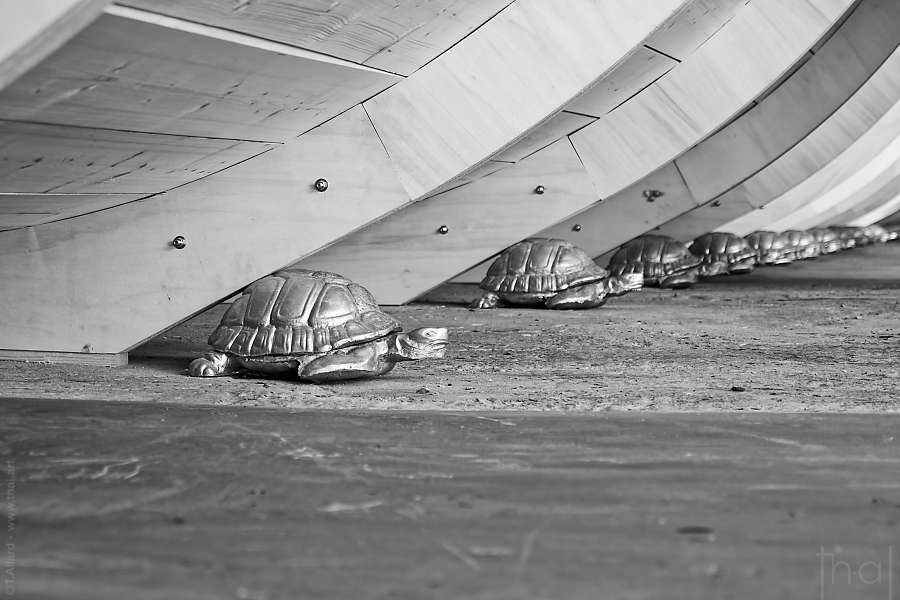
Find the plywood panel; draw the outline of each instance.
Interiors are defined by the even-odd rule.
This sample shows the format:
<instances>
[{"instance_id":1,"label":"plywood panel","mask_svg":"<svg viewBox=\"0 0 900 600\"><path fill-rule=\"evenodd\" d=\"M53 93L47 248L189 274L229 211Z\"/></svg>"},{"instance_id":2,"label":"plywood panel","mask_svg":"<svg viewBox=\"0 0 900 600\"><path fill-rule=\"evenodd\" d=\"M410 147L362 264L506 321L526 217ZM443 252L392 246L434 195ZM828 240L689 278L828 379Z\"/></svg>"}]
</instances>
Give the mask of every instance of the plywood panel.
<instances>
[{"instance_id":1,"label":"plywood panel","mask_svg":"<svg viewBox=\"0 0 900 600\"><path fill-rule=\"evenodd\" d=\"M30 0L26 2L6 0L0 8L4 18L0 21L0 90L40 62L98 17L108 0Z\"/></svg>"},{"instance_id":2,"label":"plywood panel","mask_svg":"<svg viewBox=\"0 0 900 600\"><path fill-rule=\"evenodd\" d=\"M135 131L254 140L281 141L292 138L393 84L401 78L325 57L284 54L192 32L107 14L0 94L0 118Z\"/></svg>"},{"instance_id":3,"label":"plywood panel","mask_svg":"<svg viewBox=\"0 0 900 600\"><path fill-rule=\"evenodd\" d=\"M592 256L597 256L646 231L655 225L696 206L696 202L674 166L670 164L616 195L601 202L594 207L602 207L602 212L592 208L588 211L571 215L555 224L540 231L537 236L566 239L585 249ZM491 261L486 261L456 278L456 281L481 281ZM664 194L649 202L643 192L653 190ZM603 218L595 218L601 214Z\"/></svg>"},{"instance_id":4,"label":"plywood panel","mask_svg":"<svg viewBox=\"0 0 900 600\"><path fill-rule=\"evenodd\" d=\"M0 191L23 193L77 192L86 193L155 193L195 180L270 149L274 145L241 141L164 135L0 121Z\"/></svg>"},{"instance_id":5,"label":"plywood panel","mask_svg":"<svg viewBox=\"0 0 900 600\"><path fill-rule=\"evenodd\" d=\"M143 194L0 194L0 230L35 225L74 216L85 213L112 207L142 198Z\"/></svg>"},{"instance_id":6,"label":"plywood panel","mask_svg":"<svg viewBox=\"0 0 900 600\"><path fill-rule=\"evenodd\" d=\"M802 182L776 198L747 198L756 206L763 210L754 211L723 225L723 229L742 234L770 226L786 229L795 228L790 224L794 214L799 217L803 212L818 207L826 208L838 202L880 172L900 156L900 102L896 104L874 125L837 158ZM784 219L785 226L778 224Z\"/></svg>"},{"instance_id":7,"label":"plywood panel","mask_svg":"<svg viewBox=\"0 0 900 600\"><path fill-rule=\"evenodd\" d=\"M653 232L669 236L680 241L688 243L705 233L718 229L721 225L741 215L753 210L751 205L737 201L726 203L721 203L714 200L692 210L656 227Z\"/></svg>"},{"instance_id":8,"label":"plywood panel","mask_svg":"<svg viewBox=\"0 0 900 600\"><path fill-rule=\"evenodd\" d=\"M418 198L488 157L553 114L636 48L655 28L666 21L683 2L676 0L662 0L640 4L612 1L571 0L562 11L557 4L536 0L519 0L474 33L400 84L364 103L411 197Z\"/></svg>"},{"instance_id":9,"label":"plywood panel","mask_svg":"<svg viewBox=\"0 0 900 600\"><path fill-rule=\"evenodd\" d=\"M625 61L606 77L602 78L592 87L566 105L566 109L573 112L599 117L603 116L667 73L678 64L677 60L646 47L636 49Z\"/></svg>"},{"instance_id":10,"label":"plywood panel","mask_svg":"<svg viewBox=\"0 0 900 600\"><path fill-rule=\"evenodd\" d=\"M220 27L288 44L402 74L409 74L457 42L509 4L513 0L433 0L426 2L419 0L344 0L336 2L323 0L258 0L251 2L228 3L217 0L122 0L121 4Z\"/></svg>"},{"instance_id":11,"label":"plywood panel","mask_svg":"<svg viewBox=\"0 0 900 600\"><path fill-rule=\"evenodd\" d=\"M492 157L494 161L516 162L587 125L595 120L595 118L563 111L552 117L531 131L525 136L517 141L508 148Z\"/></svg>"},{"instance_id":12,"label":"plywood panel","mask_svg":"<svg viewBox=\"0 0 900 600\"><path fill-rule=\"evenodd\" d=\"M574 135L572 139L601 196L607 197L621 190L675 158L726 123L790 68L837 21L853 2L821 2L805 0L787 3L776 0L760 0L747 6L682 64L614 111Z\"/></svg>"},{"instance_id":13,"label":"plywood panel","mask_svg":"<svg viewBox=\"0 0 900 600\"><path fill-rule=\"evenodd\" d=\"M688 212L677 219L678 223L669 223L666 228L692 238L709 230L722 227L728 222L782 194L834 160L872 127L900 98L900 51L895 51L870 79L821 125L766 167L726 192L717 196L714 201L724 210L714 211L701 211L703 218L698 217L698 211ZM737 170L730 164L737 158L724 152L716 164L722 173ZM782 124L776 120L770 127L778 130ZM781 224L771 223L764 228L779 228ZM828 51L827 45L817 57ZM807 207L819 213L821 208ZM738 121L734 125L739 128L742 122ZM822 202L814 201L815 206L820 206ZM722 220L715 222L716 215ZM767 214L764 210L756 213Z\"/></svg>"},{"instance_id":14,"label":"plywood panel","mask_svg":"<svg viewBox=\"0 0 900 600\"><path fill-rule=\"evenodd\" d=\"M884 203L880 206L855 218L848 220L847 224L853 226L866 226L877 223L883 219L892 215L900 208L900 191L898 195Z\"/></svg>"},{"instance_id":15,"label":"plywood panel","mask_svg":"<svg viewBox=\"0 0 900 600\"><path fill-rule=\"evenodd\" d=\"M836 224L845 224L849 221L878 207L890 200L900 191L897 187L900 176L900 160L895 160L864 185L860 187L837 203L817 211L809 211L797 220L800 226L807 227Z\"/></svg>"},{"instance_id":16,"label":"plywood panel","mask_svg":"<svg viewBox=\"0 0 900 600\"><path fill-rule=\"evenodd\" d=\"M213 176L145 200L63 221L0 233L0 328L3 332L2 349L80 352L88 345L93 352L117 354L232 293L259 277L285 265L407 202L408 198L392 173L390 163L364 112L357 107L293 142ZM169 244L177 234L187 238L187 248L178 251ZM321 176L331 183L326 193L315 192L313 184Z\"/></svg>"},{"instance_id":17,"label":"plywood panel","mask_svg":"<svg viewBox=\"0 0 900 600\"><path fill-rule=\"evenodd\" d=\"M835 35L784 84L737 121L679 159L678 164L690 187L698 198L712 198L760 169L785 152L837 110L856 89L864 83L897 46L900 23L900 4L894 0L864 0Z\"/></svg>"},{"instance_id":18,"label":"plywood panel","mask_svg":"<svg viewBox=\"0 0 900 600\"><path fill-rule=\"evenodd\" d=\"M414 204L378 223L372 225L301 261L299 266L337 271L362 283L372 291L381 303L403 304L485 257L495 253L527 236L544 222L556 220L595 200L592 186L568 140L563 139L514 165L462 187ZM537 185L545 186L545 193L540 195L533 192ZM450 231L442 236L437 229L443 225Z\"/></svg>"}]
</instances>

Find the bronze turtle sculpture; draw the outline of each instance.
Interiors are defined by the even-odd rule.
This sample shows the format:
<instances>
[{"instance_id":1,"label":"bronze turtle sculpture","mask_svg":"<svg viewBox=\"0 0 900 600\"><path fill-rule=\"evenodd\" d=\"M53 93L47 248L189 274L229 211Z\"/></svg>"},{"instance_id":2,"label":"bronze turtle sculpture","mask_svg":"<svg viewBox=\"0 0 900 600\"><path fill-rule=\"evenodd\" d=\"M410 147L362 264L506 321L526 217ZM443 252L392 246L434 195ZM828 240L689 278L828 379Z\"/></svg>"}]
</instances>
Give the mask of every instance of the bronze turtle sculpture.
<instances>
[{"instance_id":1,"label":"bronze turtle sculpture","mask_svg":"<svg viewBox=\"0 0 900 600\"><path fill-rule=\"evenodd\" d=\"M820 254L820 246L811 233L805 230L788 230L781 233L785 240L787 247L791 252L794 260L803 260L815 258Z\"/></svg>"},{"instance_id":2,"label":"bronze turtle sculpture","mask_svg":"<svg viewBox=\"0 0 900 600\"><path fill-rule=\"evenodd\" d=\"M401 323L380 309L369 291L362 286L334 273L301 269L286 269L252 283L224 314L219 325L210 336L208 342L212 349L190 363L189 374L193 376L215 376L247 371L271 375L294 375L302 381L323 381L373 377L390 372L397 362L443 357L448 339L447 328L425 327L401 334Z\"/></svg>"},{"instance_id":3,"label":"bronze turtle sculpture","mask_svg":"<svg viewBox=\"0 0 900 600\"><path fill-rule=\"evenodd\" d=\"M757 265L777 265L790 264L793 260L792 253L787 246L787 240L777 232L762 230L758 230L743 237L756 253L756 261Z\"/></svg>"},{"instance_id":4,"label":"bronze turtle sculpture","mask_svg":"<svg viewBox=\"0 0 900 600\"><path fill-rule=\"evenodd\" d=\"M620 247L611 258L608 266L611 276L618 277L639 265L643 273L644 285L655 285L661 287L680 288L687 287L697 282L699 275L700 258L692 254L684 244L667 236L647 234L631 240Z\"/></svg>"},{"instance_id":5,"label":"bronze turtle sculpture","mask_svg":"<svg viewBox=\"0 0 900 600\"><path fill-rule=\"evenodd\" d=\"M890 232L879 224L873 224L863 227L866 236L874 243L885 243L891 240L891 236Z\"/></svg>"},{"instance_id":6,"label":"bronze turtle sculpture","mask_svg":"<svg viewBox=\"0 0 900 600\"><path fill-rule=\"evenodd\" d=\"M501 305L522 306L539 306L554 309L577 309L601 306L609 295L620 295L642 286L644 277L635 275L618 278L610 278L608 272L597 264L580 248L565 240L548 238L529 238L511 246L502 252L491 265L480 286L484 291L483 295L471 305L477 308L494 308Z\"/></svg>"},{"instance_id":7,"label":"bronze turtle sculpture","mask_svg":"<svg viewBox=\"0 0 900 600\"><path fill-rule=\"evenodd\" d=\"M755 268L756 258L756 253L743 238L735 234L726 232L709 232L698 237L690 244L689 249L691 253L701 258L700 276L707 277L723 274L734 274L749 273Z\"/></svg>"},{"instance_id":8,"label":"bronze turtle sculpture","mask_svg":"<svg viewBox=\"0 0 900 600\"><path fill-rule=\"evenodd\" d=\"M836 253L841 250L841 244L836 232L830 229L822 227L807 230L818 245L820 255Z\"/></svg>"},{"instance_id":9,"label":"bronze turtle sculpture","mask_svg":"<svg viewBox=\"0 0 900 600\"><path fill-rule=\"evenodd\" d=\"M830 230L834 231L837 236L842 250L845 250L853 248L860 244L861 237L859 228L843 226L828 226Z\"/></svg>"}]
</instances>

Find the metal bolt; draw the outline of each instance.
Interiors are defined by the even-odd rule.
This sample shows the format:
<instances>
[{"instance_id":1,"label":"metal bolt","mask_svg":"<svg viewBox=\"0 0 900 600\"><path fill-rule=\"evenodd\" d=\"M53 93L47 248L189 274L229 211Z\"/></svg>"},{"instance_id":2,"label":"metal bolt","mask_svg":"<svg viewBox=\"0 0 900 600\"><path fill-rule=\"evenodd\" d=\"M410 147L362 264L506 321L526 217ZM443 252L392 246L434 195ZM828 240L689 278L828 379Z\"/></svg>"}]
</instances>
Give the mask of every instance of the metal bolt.
<instances>
[{"instance_id":1,"label":"metal bolt","mask_svg":"<svg viewBox=\"0 0 900 600\"><path fill-rule=\"evenodd\" d=\"M328 189L329 185L328 181L324 178L320 178L315 181L314 185L315 189L319 192L324 192Z\"/></svg>"},{"instance_id":2,"label":"metal bolt","mask_svg":"<svg viewBox=\"0 0 900 600\"><path fill-rule=\"evenodd\" d=\"M179 249L184 249L187 245L187 241L184 236L178 235L171 241L171 245L175 248L181 250Z\"/></svg>"},{"instance_id":3,"label":"metal bolt","mask_svg":"<svg viewBox=\"0 0 900 600\"><path fill-rule=\"evenodd\" d=\"M538 185L534 190L535 194L541 195L545 193L545 187L542 185Z\"/></svg>"},{"instance_id":4,"label":"metal bolt","mask_svg":"<svg viewBox=\"0 0 900 600\"><path fill-rule=\"evenodd\" d=\"M582 231L582 225L578 224L574 224L572 228L573 231L578 232Z\"/></svg>"},{"instance_id":5,"label":"metal bolt","mask_svg":"<svg viewBox=\"0 0 900 600\"><path fill-rule=\"evenodd\" d=\"M437 230L438 234L445 235L449 233L449 228L445 225L441 225Z\"/></svg>"},{"instance_id":6,"label":"metal bolt","mask_svg":"<svg viewBox=\"0 0 900 600\"><path fill-rule=\"evenodd\" d=\"M644 190L643 195L648 202L653 202L657 199L662 197L666 194L662 191L654 189Z\"/></svg>"}]
</instances>

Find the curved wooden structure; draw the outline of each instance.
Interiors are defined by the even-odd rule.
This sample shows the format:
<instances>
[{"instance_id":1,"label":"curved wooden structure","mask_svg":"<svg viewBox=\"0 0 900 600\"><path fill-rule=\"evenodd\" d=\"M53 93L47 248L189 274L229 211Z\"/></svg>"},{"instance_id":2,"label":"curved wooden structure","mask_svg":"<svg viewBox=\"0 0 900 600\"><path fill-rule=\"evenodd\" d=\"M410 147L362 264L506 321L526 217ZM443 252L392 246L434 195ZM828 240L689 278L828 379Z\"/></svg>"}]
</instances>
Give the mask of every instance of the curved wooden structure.
<instances>
[{"instance_id":1,"label":"curved wooden structure","mask_svg":"<svg viewBox=\"0 0 900 600\"><path fill-rule=\"evenodd\" d=\"M900 8L891 0L656 0L651 3L577 0L560 5L539 0L350 0L325 7L314 0L260 0L229 6L210 0L121 0L117 3L39 0L22 34L0 45L0 332L0 356L120 363L128 349L276 269L292 263L337 270L369 286L384 303L404 303L521 239L540 231L566 237L599 254L663 221L752 178L822 124L864 84L897 45ZM647 188L667 192L659 204L631 197ZM177 235L188 240L183 250L170 244ZM328 180L327 192L315 189L318 179Z\"/></svg>"},{"instance_id":2,"label":"curved wooden structure","mask_svg":"<svg viewBox=\"0 0 900 600\"><path fill-rule=\"evenodd\" d=\"M424 200L408 211L398 212L305 259L301 264L334 269L365 282L382 302L405 303L520 239L541 231L541 225L556 222L614 191L610 186L624 185L635 166L652 171L664 155L671 159L717 129L780 79L815 46L843 16L834 3L791 3L763 0L746 6L710 39L660 79L591 124L522 162L457 189ZM601 168L591 173L590 155L617 157L622 150L611 131L633 126L635 135L663 137L669 124L664 117L641 119L633 115L655 110L666 115L677 111L687 124L671 150L648 143L644 157L628 160L619 177ZM567 238L593 252L603 234L588 226L582 236L572 236L572 224L544 231L541 235ZM568 166L548 174L544 161L561 153L569 153ZM714 86L721 74L749 71L732 85ZM571 194L571 186L584 186L591 183L594 196ZM467 280L480 280L489 260L463 277ZM606 145L579 142L596 136L608 136ZM436 237L434 229L445 223L452 233ZM717 111L707 111L705 104L718 101ZM532 193L538 185L544 186L544 195ZM518 179L517 191L507 182ZM702 94L687 94L687 90L702 90ZM614 247L633 236L628 236L610 246ZM822 15L830 9L830 20Z\"/></svg>"}]
</instances>

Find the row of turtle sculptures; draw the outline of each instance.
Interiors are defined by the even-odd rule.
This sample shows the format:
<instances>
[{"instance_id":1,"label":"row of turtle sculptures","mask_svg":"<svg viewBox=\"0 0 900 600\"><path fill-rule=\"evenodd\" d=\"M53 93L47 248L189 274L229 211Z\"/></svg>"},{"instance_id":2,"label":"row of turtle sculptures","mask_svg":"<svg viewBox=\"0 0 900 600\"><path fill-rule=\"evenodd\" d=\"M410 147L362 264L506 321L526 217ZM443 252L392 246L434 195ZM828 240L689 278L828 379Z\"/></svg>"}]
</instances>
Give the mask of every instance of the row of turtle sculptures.
<instances>
[{"instance_id":1,"label":"row of turtle sculptures","mask_svg":"<svg viewBox=\"0 0 900 600\"><path fill-rule=\"evenodd\" d=\"M189 375L205 377L251 372L317 382L372 377L388 373L398 362L443 357L449 338L445 327L422 327L404 334L400 322L380 309L369 290L335 273L302 269L286 269L252 283L228 309L207 341L212 348L190 364ZM530 238L507 248L496 258L480 286L485 292L472 306L491 309L502 305L573 309L601 306L608 297L621 295L648 285L677 288L690 286L702 276L751 272L759 264L781 264L867 243L897 238L880 227L864 228L836 228L776 233L759 230L743 238L733 234L717 232L702 235L687 246L667 236L645 235L625 243L612 257L607 269L596 264L582 249L562 239Z\"/></svg>"}]
</instances>

